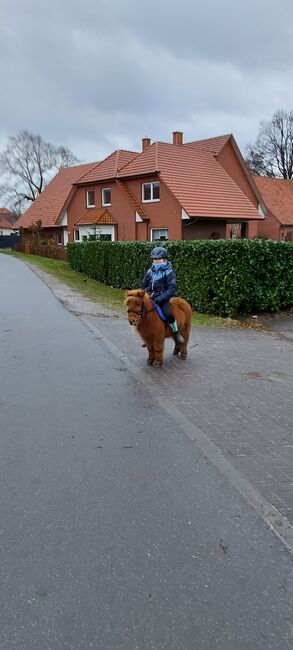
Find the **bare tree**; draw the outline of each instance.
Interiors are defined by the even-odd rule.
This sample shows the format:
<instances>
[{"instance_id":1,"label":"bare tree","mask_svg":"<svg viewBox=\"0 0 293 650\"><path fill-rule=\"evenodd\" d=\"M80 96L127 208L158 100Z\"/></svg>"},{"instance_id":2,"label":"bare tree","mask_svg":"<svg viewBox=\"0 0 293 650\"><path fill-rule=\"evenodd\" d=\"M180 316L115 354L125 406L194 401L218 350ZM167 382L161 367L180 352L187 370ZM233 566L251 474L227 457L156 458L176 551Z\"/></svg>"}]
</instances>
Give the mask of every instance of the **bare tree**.
<instances>
[{"instance_id":1,"label":"bare tree","mask_svg":"<svg viewBox=\"0 0 293 650\"><path fill-rule=\"evenodd\" d=\"M15 136L9 138L9 142L5 149L0 155L0 174L1 178L0 191L0 195L8 201L15 209L18 212L29 203L33 202L41 193L48 182L58 170L76 164L78 161L71 151L63 147L56 147L49 143L44 141L41 136L33 134L25 130Z\"/></svg>"},{"instance_id":2,"label":"bare tree","mask_svg":"<svg viewBox=\"0 0 293 650\"><path fill-rule=\"evenodd\" d=\"M287 112L280 110L273 115L272 121L267 122L261 121L258 135L254 145L248 145L246 162L253 174L260 175L264 175L277 178L292 179L293 175L293 111Z\"/></svg>"}]
</instances>

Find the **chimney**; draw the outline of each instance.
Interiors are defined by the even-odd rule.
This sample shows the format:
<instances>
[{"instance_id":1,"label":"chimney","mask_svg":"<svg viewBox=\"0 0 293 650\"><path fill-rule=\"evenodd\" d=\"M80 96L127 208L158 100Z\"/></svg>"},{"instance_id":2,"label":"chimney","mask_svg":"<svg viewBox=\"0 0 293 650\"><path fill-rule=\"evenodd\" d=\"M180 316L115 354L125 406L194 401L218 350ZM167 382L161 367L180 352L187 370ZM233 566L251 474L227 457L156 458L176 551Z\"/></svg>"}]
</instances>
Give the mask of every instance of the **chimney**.
<instances>
[{"instance_id":1,"label":"chimney","mask_svg":"<svg viewBox=\"0 0 293 650\"><path fill-rule=\"evenodd\" d=\"M143 151L148 147L150 146L151 142L150 138L145 137L145 138L142 139L142 151Z\"/></svg>"},{"instance_id":2,"label":"chimney","mask_svg":"<svg viewBox=\"0 0 293 650\"><path fill-rule=\"evenodd\" d=\"M183 145L183 132L178 131L174 131L176 132L173 132L173 145Z\"/></svg>"}]
</instances>

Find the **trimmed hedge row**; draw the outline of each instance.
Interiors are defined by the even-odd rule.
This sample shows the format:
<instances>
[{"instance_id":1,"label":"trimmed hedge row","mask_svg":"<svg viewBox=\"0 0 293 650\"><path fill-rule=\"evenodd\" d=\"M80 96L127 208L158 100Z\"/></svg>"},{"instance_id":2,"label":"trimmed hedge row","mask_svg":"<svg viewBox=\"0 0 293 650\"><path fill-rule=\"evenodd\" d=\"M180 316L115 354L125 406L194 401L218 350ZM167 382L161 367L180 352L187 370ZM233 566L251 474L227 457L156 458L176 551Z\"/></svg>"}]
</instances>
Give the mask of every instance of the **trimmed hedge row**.
<instances>
[{"instance_id":1,"label":"trimmed hedge row","mask_svg":"<svg viewBox=\"0 0 293 650\"><path fill-rule=\"evenodd\" d=\"M276 311L293 305L293 244L267 240L202 240L200 241L176 241L166 243L169 258L172 263L177 276L178 294L188 300L194 309L211 314L227 315L246 314L253 312ZM68 260L71 268L84 273L100 282L119 288L130 288L137 287L150 263L149 257L153 244L146 242L99 242L80 243L68 245Z\"/></svg>"},{"instance_id":2,"label":"trimmed hedge row","mask_svg":"<svg viewBox=\"0 0 293 650\"><path fill-rule=\"evenodd\" d=\"M58 260L67 260L67 255L66 249L62 246L58 246L51 244L41 244L30 242L25 243L20 243L15 246L15 250L23 253L41 256Z\"/></svg>"}]
</instances>

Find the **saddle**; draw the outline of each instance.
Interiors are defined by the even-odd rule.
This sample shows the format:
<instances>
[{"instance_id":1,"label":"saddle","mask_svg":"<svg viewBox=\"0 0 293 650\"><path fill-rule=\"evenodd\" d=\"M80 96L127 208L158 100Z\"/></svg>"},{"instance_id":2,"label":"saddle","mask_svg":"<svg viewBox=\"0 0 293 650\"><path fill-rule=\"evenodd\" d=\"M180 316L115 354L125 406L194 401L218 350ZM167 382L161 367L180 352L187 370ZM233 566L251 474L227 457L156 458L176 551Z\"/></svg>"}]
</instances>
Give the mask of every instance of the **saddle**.
<instances>
[{"instance_id":1,"label":"saddle","mask_svg":"<svg viewBox=\"0 0 293 650\"><path fill-rule=\"evenodd\" d=\"M155 303L153 303L155 310L159 316L160 318L163 322L167 322L166 316L165 315L159 305Z\"/></svg>"}]
</instances>

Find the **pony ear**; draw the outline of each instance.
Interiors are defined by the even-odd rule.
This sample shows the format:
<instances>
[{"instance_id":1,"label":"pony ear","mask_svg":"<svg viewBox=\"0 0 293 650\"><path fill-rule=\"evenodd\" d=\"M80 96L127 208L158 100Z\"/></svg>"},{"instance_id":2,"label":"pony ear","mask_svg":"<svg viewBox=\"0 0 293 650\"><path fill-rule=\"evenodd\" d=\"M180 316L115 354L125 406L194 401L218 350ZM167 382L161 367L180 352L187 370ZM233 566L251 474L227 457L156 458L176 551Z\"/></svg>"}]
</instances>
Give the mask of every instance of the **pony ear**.
<instances>
[{"instance_id":1,"label":"pony ear","mask_svg":"<svg viewBox=\"0 0 293 650\"><path fill-rule=\"evenodd\" d=\"M145 290L140 290L142 289L138 290L137 289L136 295L139 297L143 297L145 294Z\"/></svg>"}]
</instances>

